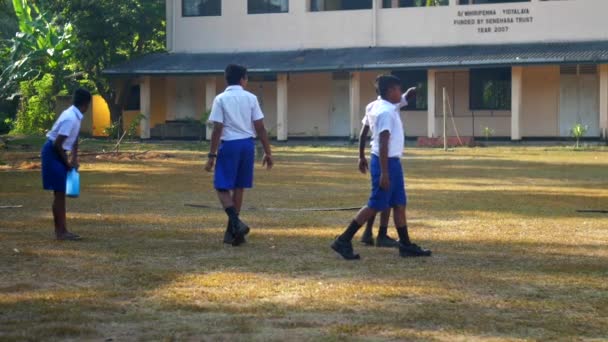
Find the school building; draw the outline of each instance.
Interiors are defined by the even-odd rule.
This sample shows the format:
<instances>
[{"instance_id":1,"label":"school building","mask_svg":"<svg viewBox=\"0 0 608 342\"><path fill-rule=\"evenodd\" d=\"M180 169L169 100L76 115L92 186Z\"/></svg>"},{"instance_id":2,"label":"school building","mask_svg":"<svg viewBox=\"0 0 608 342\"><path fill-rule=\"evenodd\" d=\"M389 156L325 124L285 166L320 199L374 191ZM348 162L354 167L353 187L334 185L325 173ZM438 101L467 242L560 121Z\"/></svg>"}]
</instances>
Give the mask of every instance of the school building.
<instances>
[{"instance_id":1,"label":"school building","mask_svg":"<svg viewBox=\"0 0 608 342\"><path fill-rule=\"evenodd\" d=\"M167 0L167 53L149 55L106 70L106 74L117 79L135 78L137 85L132 91L138 99L131 109L144 114L141 126L141 138L167 137L168 128L182 126L172 134L178 136L193 119L200 119L210 107L215 96L224 89L223 70L228 63L244 64L250 71L249 90L258 96L271 134L281 141L299 137L358 137L365 105L375 99L374 80L380 73L392 73L402 78L406 87L415 86L419 89L416 101L402 111L407 137L437 137L442 135L444 102L454 119L448 126L448 135L483 136L486 129L492 130L494 136L513 139L569 137L572 126L579 123L588 127L587 137L607 138L608 129L608 0L175 0Z\"/></svg>"}]
</instances>

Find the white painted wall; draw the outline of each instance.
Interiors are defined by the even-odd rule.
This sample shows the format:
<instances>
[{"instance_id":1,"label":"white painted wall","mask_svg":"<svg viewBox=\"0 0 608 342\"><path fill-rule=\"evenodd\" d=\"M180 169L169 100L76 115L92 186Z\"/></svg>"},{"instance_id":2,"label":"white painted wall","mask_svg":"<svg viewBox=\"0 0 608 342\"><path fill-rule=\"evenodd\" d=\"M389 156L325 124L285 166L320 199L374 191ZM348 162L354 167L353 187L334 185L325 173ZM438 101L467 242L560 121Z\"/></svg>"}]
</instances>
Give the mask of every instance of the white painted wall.
<instances>
[{"instance_id":1,"label":"white painted wall","mask_svg":"<svg viewBox=\"0 0 608 342\"><path fill-rule=\"evenodd\" d=\"M174 14L168 21L168 50L175 52L214 52L292 50L310 48L371 47L377 42L377 46L428 46L563 41L608 40L608 21L604 18L608 10L608 0L535 1L527 3L475 5L456 5L428 8L401 8L347 11L309 12L307 6L308 0L290 0L290 13L247 15L247 0L223 0L222 17L182 17L181 0L167 0L168 14ZM486 25L455 25L453 21L464 18L484 19L484 16L459 17L459 11L493 10L498 13L497 17L533 17L532 22L501 25L489 25L493 28L507 26L508 32L492 33L478 33L478 28ZM509 9L527 9L531 14L519 15L507 15L502 12Z\"/></svg>"}]
</instances>

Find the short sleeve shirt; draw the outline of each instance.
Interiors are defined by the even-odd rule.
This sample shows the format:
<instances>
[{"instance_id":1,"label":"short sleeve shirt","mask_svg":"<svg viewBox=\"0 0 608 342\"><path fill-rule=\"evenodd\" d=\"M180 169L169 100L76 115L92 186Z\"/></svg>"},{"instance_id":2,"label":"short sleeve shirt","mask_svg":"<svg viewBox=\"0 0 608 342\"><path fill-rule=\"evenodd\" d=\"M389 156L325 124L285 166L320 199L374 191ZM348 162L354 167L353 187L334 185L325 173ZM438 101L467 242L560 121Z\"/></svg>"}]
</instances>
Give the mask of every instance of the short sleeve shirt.
<instances>
[{"instance_id":1,"label":"short sleeve shirt","mask_svg":"<svg viewBox=\"0 0 608 342\"><path fill-rule=\"evenodd\" d=\"M71 106L61 114L54 124L51 130L47 133L47 137L54 142L60 135L67 136L63 144L63 149L67 151L72 151L79 135L83 115L77 107Z\"/></svg>"},{"instance_id":2,"label":"short sleeve shirt","mask_svg":"<svg viewBox=\"0 0 608 342\"><path fill-rule=\"evenodd\" d=\"M254 125L254 122L264 118L258 99L255 95L245 90L240 86L229 86L223 93L217 96L214 100L211 113L209 119L210 122L222 123L224 127L222 134L222 140L228 141L252 138L256 137Z\"/></svg>"},{"instance_id":3,"label":"short sleeve shirt","mask_svg":"<svg viewBox=\"0 0 608 342\"><path fill-rule=\"evenodd\" d=\"M379 157L380 153L380 134L386 131L390 134L388 150L388 158L399 158L402 156L405 141L403 125L398 111L396 105L383 100L378 100L370 109L369 115L367 115L370 128L372 134L371 153Z\"/></svg>"}]
</instances>

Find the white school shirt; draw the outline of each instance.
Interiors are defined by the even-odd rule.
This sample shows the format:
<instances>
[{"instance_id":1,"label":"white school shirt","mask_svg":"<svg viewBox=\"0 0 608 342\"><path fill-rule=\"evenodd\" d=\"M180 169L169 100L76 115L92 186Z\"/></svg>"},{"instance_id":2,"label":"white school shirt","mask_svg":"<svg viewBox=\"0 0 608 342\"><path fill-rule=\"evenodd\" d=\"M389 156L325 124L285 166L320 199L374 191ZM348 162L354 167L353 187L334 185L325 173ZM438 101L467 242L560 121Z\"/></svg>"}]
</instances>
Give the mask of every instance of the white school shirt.
<instances>
[{"instance_id":1,"label":"white school shirt","mask_svg":"<svg viewBox=\"0 0 608 342\"><path fill-rule=\"evenodd\" d=\"M373 155L380 156L380 134L385 131L388 131L390 135L389 139L388 154L388 158L399 158L403 155L404 141L404 131L402 122L398 110L396 110L396 105L382 99L379 99L373 103L368 114L366 114L372 135L371 152Z\"/></svg>"},{"instance_id":2,"label":"white school shirt","mask_svg":"<svg viewBox=\"0 0 608 342\"><path fill-rule=\"evenodd\" d=\"M80 130L83 115L78 108L72 105L61 114L54 124L51 130L45 135L53 142L57 139L60 134L67 137L62 146L64 150L71 152L77 140Z\"/></svg>"},{"instance_id":3,"label":"white school shirt","mask_svg":"<svg viewBox=\"0 0 608 342\"><path fill-rule=\"evenodd\" d=\"M256 136L255 130L253 122L264 118L257 97L253 94L245 90L240 86L228 86L225 91L214 99L209 121L223 124L222 140L227 141L251 138Z\"/></svg>"},{"instance_id":4,"label":"white school shirt","mask_svg":"<svg viewBox=\"0 0 608 342\"><path fill-rule=\"evenodd\" d=\"M373 107L373 105L379 102L379 101L383 99L379 96L378 96L376 101L374 101L368 104L366 108L365 114L362 120L362 124L365 126L369 126L369 121L368 123L367 115ZM408 106L408 103L405 92L401 98L401 102L397 105L395 105L398 113L400 113L401 108Z\"/></svg>"}]
</instances>

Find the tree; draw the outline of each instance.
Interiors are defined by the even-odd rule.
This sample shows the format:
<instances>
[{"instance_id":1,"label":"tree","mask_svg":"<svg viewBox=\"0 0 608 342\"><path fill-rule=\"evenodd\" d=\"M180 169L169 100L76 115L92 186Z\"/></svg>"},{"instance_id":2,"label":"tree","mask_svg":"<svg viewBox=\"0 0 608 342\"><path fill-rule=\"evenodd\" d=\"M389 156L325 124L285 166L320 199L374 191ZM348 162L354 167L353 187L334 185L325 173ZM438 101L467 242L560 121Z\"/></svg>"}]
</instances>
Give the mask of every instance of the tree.
<instances>
[{"instance_id":1,"label":"tree","mask_svg":"<svg viewBox=\"0 0 608 342\"><path fill-rule=\"evenodd\" d=\"M19 30L9 42L9 51L5 51L5 64L0 76L0 94L4 97L12 95L23 81L34 81L46 74L53 74L55 82L53 88L56 94L62 89L61 83L70 72L70 65L72 61L70 48L72 27L70 23L58 24L56 18L44 13L33 3L23 0L13 0L12 3Z\"/></svg>"},{"instance_id":2,"label":"tree","mask_svg":"<svg viewBox=\"0 0 608 342\"><path fill-rule=\"evenodd\" d=\"M75 59L78 64L78 69L86 73L85 77L96 91L105 99L109 106L113 123L117 121L122 117L122 112L130 87L130 81L114 81L109 79L102 73L104 69L116 65L145 54L165 51L165 0L47 0L42 2L51 9L60 13L63 19L71 21L74 27L75 41L72 47Z\"/></svg>"}]
</instances>

